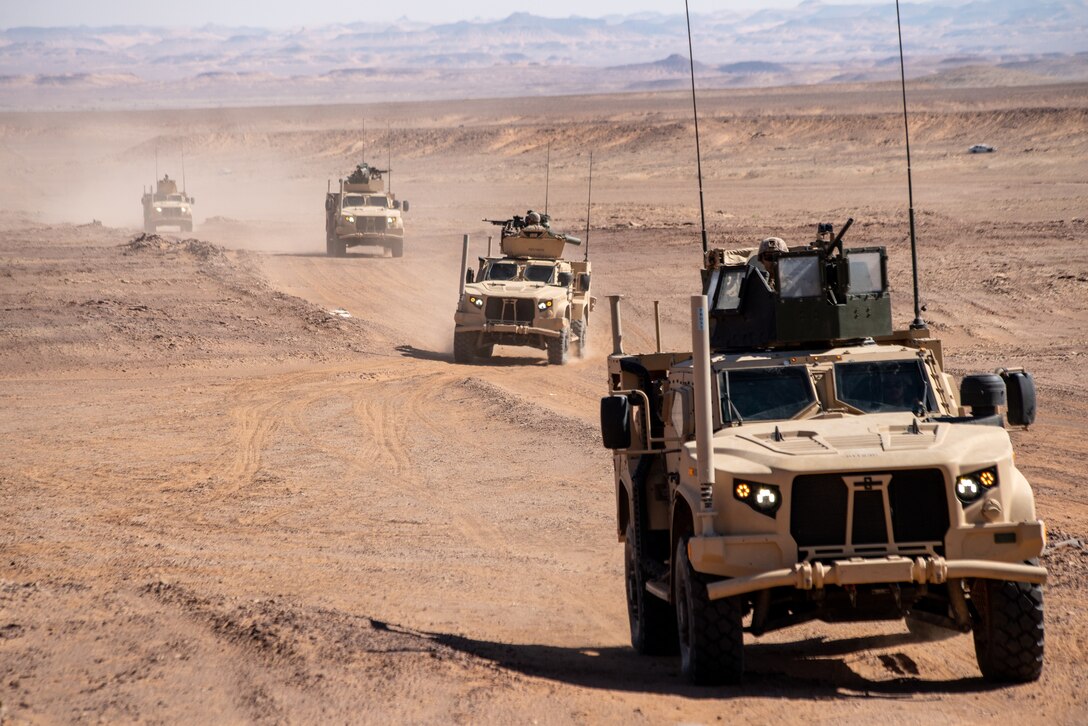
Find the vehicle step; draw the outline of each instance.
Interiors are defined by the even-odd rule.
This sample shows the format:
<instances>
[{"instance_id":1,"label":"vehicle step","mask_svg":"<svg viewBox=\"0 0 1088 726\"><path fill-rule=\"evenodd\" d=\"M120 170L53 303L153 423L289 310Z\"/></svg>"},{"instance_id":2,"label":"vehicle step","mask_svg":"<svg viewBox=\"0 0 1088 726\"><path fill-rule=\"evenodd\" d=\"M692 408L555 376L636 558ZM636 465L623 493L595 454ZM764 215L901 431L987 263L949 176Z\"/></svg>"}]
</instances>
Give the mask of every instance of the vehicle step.
<instances>
[{"instance_id":1,"label":"vehicle step","mask_svg":"<svg viewBox=\"0 0 1088 726\"><path fill-rule=\"evenodd\" d=\"M650 580L645 583L645 588L647 592L667 602L669 599L670 590L668 581L664 578L659 580Z\"/></svg>"}]
</instances>

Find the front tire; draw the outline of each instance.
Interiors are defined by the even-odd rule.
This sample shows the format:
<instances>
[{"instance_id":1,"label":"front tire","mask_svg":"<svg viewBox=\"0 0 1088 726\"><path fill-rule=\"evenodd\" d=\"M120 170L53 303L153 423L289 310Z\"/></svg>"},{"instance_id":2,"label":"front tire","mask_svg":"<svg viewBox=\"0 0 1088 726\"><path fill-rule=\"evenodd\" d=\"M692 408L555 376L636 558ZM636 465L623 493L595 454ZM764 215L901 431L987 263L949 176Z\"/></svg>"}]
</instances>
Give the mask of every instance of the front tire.
<instances>
[{"instance_id":1,"label":"front tire","mask_svg":"<svg viewBox=\"0 0 1088 726\"><path fill-rule=\"evenodd\" d=\"M475 361L477 333L466 333L461 333L455 332L453 350L455 363L462 364L470 364Z\"/></svg>"},{"instance_id":2,"label":"front tire","mask_svg":"<svg viewBox=\"0 0 1088 726\"><path fill-rule=\"evenodd\" d=\"M554 365L563 365L568 362L569 352L569 332L564 330L559 337L552 338L548 338L546 342L547 354L549 364Z\"/></svg>"},{"instance_id":3,"label":"front tire","mask_svg":"<svg viewBox=\"0 0 1088 726\"><path fill-rule=\"evenodd\" d=\"M1037 680L1041 675L1044 659L1044 620L1043 593L1041 585L1004 581L976 579L971 587L971 601L974 606L976 616L973 630L976 658L983 677L991 681L1024 683Z\"/></svg>"},{"instance_id":4,"label":"front tire","mask_svg":"<svg viewBox=\"0 0 1088 726\"><path fill-rule=\"evenodd\" d=\"M397 241L390 244L388 248L391 257L395 258L399 258L403 256L403 241Z\"/></svg>"},{"instance_id":5,"label":"front tire","mask_svg":"<svg viewBox=\"0 0 1088 726\"><path fill-rule=\"evenodd\" d=\"M626 591L632 646L637 653L644 655L671 655L677 652L676 614L672 606L647 592L645 586L646 579L637 549L634 514L626 529L624 556Z\"/></svg>"},{"instance_id":6,"label":"front tire","mask_svg":"<svg viewBox=\"0 0 1088 726\"><path fill-rule=\"evenodd\" d=\"M744 670L743 643L743 602L737 597L710 600L707 594L706 584L690 564L687 553L687 539L681 538L677 545L675 557L677 627L679 638L682 672L696 685L718 685L740 683Z\"/></svg>"}]
</instances>

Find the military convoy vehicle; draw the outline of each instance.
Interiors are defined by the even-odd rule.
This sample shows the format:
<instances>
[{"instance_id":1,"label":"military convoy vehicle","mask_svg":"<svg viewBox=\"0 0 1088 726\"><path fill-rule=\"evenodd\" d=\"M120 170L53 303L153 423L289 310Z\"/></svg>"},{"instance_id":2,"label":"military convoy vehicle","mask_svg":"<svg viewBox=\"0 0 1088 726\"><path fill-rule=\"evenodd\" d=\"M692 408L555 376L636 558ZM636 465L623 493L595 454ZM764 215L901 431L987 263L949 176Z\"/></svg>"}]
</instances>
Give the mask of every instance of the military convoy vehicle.
<instances>
[{"instance_id":1,"label":"military convoy vehicle","mask_svg":"<svg viewBox=\"0 0 1088 726\"><path fill-rule=\"evenodd\" d=\"M382 247L391 257L401 257L403 253L404 230L402 213L409 212L409 201L398 201L391 191L386 191L383 175L389 173L388 169L377 169L364 163L357 166L349 177L339 181L339 192L329 191L325 197L327 256L343 257L349 247L360 246Z\"/></svg>"},{"instance_id":2,"label":"military convoy vehicle","mask_svg":"<svg viewBox=\"0 0 1088 726\"><path fill-rule=\"evenodd\" d=\"M144 187L142 198L145 232L152 233L163 227L174 227L183 232L191 232L193 228L192 208L196 199L188 196L184 190L179 192L175 181L167 175L157 181L154 189Z\"/></svg>"},{"instance_id":3,"label":"military convoy vehicle","mask_svg":"<svg viewBox=\"0 0 1088 726\"><path fill-rule=\"evenodd\" d=\"M680 651L682 671L699 684L737 682L744 671L743 633L759 634L814 619L831 623L904 619L909 630L972 631L977 665L988 680L1022 682L1038 679L1043 665L1043 588L1048 572L1037 563L1047 537L1028 482L1017 468L1007 426L1028 426L1035 419L1035 389L1031 376L1019 368L966 376L957 387L946 369L942 345L923 324L893 331L884 247L842 248L842 236L823 224L815 243L757 255L756 250L707 250L700 294L692 299L693 352L624 354L617 298L613 298L613 353L608 360L609 393L601 402L602 439L614 455L618 538L624 543L626 588L632 645L644 655Z\"/></svg>"},{"instance_id":4,"label":"military convoy vehicle","mask_svg":"<svg viewBox=\"0 0 1088 726\"><path fill-rule=\"evenodd\" d=\"M589 319L594 301L590 293L591 264L588 260L572 261L561 258L566 244L581 245L580 238L552 232L549 217L531 211L524 217L518 215L506 220L485 220L501 226L500 248L502 256L479 258L478 270L467 269L467 238L461 273L462 284L455 318L454 357L458 364L490 359L495 345L526 346L546 350L549 364L566 364L572 345L580 358L586 355Z\"/></svg>"}]
</instances>

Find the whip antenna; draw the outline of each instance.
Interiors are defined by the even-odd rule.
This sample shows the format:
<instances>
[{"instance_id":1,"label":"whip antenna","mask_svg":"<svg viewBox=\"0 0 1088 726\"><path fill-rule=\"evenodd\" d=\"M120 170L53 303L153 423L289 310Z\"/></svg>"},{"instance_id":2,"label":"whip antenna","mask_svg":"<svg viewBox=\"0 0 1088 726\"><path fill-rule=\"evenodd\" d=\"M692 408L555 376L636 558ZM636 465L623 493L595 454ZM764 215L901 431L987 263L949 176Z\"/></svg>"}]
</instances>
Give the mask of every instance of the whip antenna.
<instances>
[{"instance_id":1,"label":"whip antenna","mask_svg":"<svg viewBox=\"0 0 1088 726\"><path fill-rule=\"evenodd\" d=\"M546 156L546 182L545 197L544 214L548 214L548 203L550 184L550 155L551 141L548 142Z\"/></svg>"},{"instance_id":2,"label":"whip antenna","mask_svg":"<svg viewBox=\"0 0 1088 726\"><path fill-rule=\"evenodd\" d=\"M911 250L913 286L914 314L914 320L910 325L910 329L922 329L927 326L921 315L921 309L919 287L918 262L913 195L911 162L905 76L905 67L899 4L899 0L896 0L896 14L901 76L901 85L907 166L909 231Z\"/></svg>"},{"instance_id":3,"label":"whip antenna","mask_svg":"<svg viewBox=\"0 0 1088 726\"><path fill-rule=\"evenodd\" d=\"M183 194L187 194L186 171L185 160L184 147L184 143L182 144L181 153L182 176L183 184Z\"/></svg>"},{"instance_id":4,"label":"whip antenna","mask_svg":"<svg viewBox=\"0 0 1088 726\"><path fill-rule=\"evenodd\" d=\"M696 97L694 63L690 17L688 6L688 0L685 0L685 13L687 24L687 31L689 47L689 57L691 76L693 114L696 142L697 169L700 213L701 227L701 241L704 258L708 248L708 240L706 227L702 173L701 168L701 155Z\"/></svg>"},{"instance_id":5,"label":"whip antenna","mask_svg":"<svg viewBox=\"0 0 1088 726\"><path fill-rule=\"evenodd\" d=\"M586 221L585 240L584 261L588 261L589 253L590 223L590 215L592 191L593 154L590 150L589 157L589 168Z\"/></svg>"}]
</instances>

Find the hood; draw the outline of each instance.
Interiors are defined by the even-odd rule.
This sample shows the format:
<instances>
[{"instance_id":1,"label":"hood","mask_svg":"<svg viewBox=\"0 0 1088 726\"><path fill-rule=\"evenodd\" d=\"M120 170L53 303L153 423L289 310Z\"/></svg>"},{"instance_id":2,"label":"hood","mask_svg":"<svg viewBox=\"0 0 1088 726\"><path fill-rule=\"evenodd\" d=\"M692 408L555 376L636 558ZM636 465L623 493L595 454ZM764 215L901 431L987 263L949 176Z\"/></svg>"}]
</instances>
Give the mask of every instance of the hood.
<instances>
[{"instance_id":1,"label":"hood","mask_svg":"<svg viewBox=\"0 0 1088 726\"><path fill-rule=\"evenodd\" d=\"M369 206L361 207L344 207L341 214L349 214L356 217L379 216L400 216L400 210Z\"/></svg>"},{"instance_id":2,"label":"hood","mask_svg":"<svg viewBox=\"0 0 1088 726\"><path fill-rule=\"evenodd\" d=\"M530 282L519 280L509 281L486 281L473 283L466 286L466 292L485 296L520 297L538 299L566 299L568 289L544 283Z\"/></svg>"},{"instance_id":3,"label":"hood","mask_svg":"<svg viewBox=\"0 0 1088 726\"><path fill-rule=\"evenodd\" d=\"M737 474L755 475L776 470L809 473L824 471L864 471L908 468L955 467L968 468L985 466L1010 457L1012 452L1009 436L1003 428L982 425L918 422L909 412L783 422L751 423L719 430L714 437L715 468ZM687 442L685 447L691 457L696 458L695 442Z\"/></svg>"}]
</instances>

